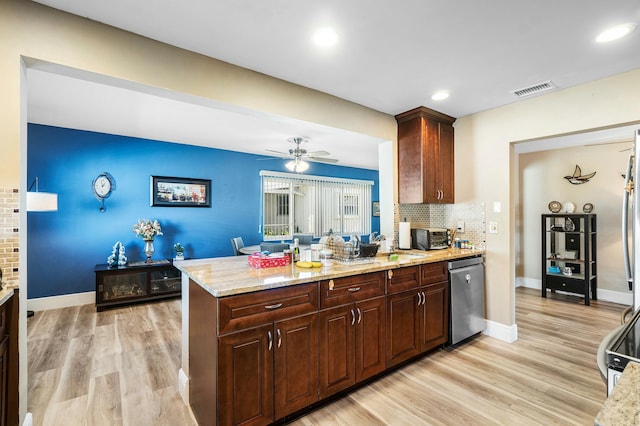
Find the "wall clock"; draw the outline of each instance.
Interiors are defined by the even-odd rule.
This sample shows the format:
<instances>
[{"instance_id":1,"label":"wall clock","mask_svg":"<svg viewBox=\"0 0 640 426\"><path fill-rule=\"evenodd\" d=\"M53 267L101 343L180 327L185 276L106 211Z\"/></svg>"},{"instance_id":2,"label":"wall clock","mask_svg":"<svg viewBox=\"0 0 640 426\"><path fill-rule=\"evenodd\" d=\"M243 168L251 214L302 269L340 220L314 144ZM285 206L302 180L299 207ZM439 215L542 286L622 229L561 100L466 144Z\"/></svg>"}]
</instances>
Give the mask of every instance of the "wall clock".
<instances>
[{"instance_id":1,"label":"wall clock","mask_svg":"<svg viewBox=\"0 0 640 426\"><path fill-rule=\"evenodd\" d=\"M112 175L107 172L103 172L94 179L92 183L92 188L94 195L101 203L99 210L101 212L106 211L106 207L104 204L104 200L110 196L115 188L115 180Z\"/></svg>"}]
</instances>

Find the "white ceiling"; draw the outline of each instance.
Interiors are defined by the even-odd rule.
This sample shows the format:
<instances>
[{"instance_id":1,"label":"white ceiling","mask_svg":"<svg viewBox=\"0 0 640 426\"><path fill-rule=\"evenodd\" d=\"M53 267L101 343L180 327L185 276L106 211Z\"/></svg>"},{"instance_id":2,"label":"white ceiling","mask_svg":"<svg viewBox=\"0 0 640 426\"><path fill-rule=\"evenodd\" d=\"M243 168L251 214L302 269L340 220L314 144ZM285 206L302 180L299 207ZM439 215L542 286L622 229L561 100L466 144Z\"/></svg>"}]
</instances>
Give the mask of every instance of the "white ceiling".
<instances>
[{"instance_id":1,"label":"white ceiling","mask_svg":"<svg viewBox=\"0 0 640 426\"><path fill-rule=\"evenodd\" d=\"M640 68L640 29L621 40L608 44L597 44L594 40L599 32L613 25L625 22L640 22L640 2L636 0L597 1L593 0L484 1L406 0L332 0L320 2L287 1L151 0L92 2L81 0L37 0L44 4L190 50L343 98L392 115L423 105L453 116L458 117L519 101L510 91L548 80L552 80L559 90L586 82ZM103 101L123 125L104 113L93 123L111 128L94 130L189 143L259 153L266 149L286 150L290 146L283 140L300 134L311 137L310 150L327 150L344 165L377 168L377 159L372 166L369 160L356 164L354 157L377 156L377 140L288 120L256 115L255 132L246 133L247 126L225 128L203 123L216 107L211 105L188 105L184 100L173 106L155 95L119 92L111 86L87 89L86 85L49 74L36 77L30 72L29 82L43 86L36 92L30 90L29 120L48 120L47 115L64 106L50 97L56 93L45 80L52 78L60 88L97 91L94 95L129 103L119 104L112 100ZM317 49L310 41L312 31L320 26L333 26L339 35L338 45L330 49ZM93 122L85 104L66 105L65 115ZM189 120L190 127L166 122L163 111L177 111L180 118ZM436 90L449 90L452 96L436 103L429 98ZM351 153L341 153L342 146L351 146ZM149 108L154 114L143 114Z\"/></svg>"}]
</instances>

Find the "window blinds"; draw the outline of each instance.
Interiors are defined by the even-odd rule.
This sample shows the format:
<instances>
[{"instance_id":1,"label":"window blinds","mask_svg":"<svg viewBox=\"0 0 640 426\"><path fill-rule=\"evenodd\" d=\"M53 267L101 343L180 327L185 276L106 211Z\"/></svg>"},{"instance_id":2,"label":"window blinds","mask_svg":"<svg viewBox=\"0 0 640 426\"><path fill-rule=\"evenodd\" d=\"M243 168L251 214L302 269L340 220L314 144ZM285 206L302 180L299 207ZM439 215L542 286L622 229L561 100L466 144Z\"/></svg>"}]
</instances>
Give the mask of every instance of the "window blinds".
<instances>
[{"instance_id":1,"label":"window blinds","mask_svg":"<svg viewBox=\"0 0 640 426\"><path fill-rule=\"evenodd\" d=\"M265 171L261 171L262 193L262 225L264 240L272 240L291 239L294 234L302 233L320 237L331 231L337 234L354 234L361 235L371 233L371 189L373 182L369 181L294 174Z\"/></svg>"}]
</instances>

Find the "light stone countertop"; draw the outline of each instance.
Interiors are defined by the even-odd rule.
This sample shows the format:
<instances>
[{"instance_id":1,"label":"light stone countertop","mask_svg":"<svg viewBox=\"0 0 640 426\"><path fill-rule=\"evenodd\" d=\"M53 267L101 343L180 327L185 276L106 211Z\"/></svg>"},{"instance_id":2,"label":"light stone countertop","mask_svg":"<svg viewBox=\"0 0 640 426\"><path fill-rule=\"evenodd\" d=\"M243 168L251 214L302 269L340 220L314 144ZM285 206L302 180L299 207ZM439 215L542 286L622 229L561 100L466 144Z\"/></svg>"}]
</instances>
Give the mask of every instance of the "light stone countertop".
<instances>
[{"instance_id":1,"label":"light stone countertop","mask_svg":"<svg viewBox=\"0 0 640 426\"><path fill-rule=\"evenodd\" d=\"M363 262L359 261L348 264L336 262L331 267L313 268L301 268L292 264L282 267L256 269L248 265L248 256L241 256L175 261L173 265L215 297L221 297L288 286L316 281L391 269L407 266L446 261L486 254L484 250L458 249L442 250L423 251L415 250L405 250L397 252L401 258L397 261L388 261L388 254L375 256L374 261Z\"/></svg>"},{"instance_id":2,"label":"light stone countertop","mask_svg":"<svg viewBox=\"0 0 640 426\"><path fill-rule=\"evenodd\" d=\"M3 287L1 291L0 289L0 305L4 304L14 293L14 288L17 288L17 286L3 284Z\"/></svg>"},{"instance_id":3,"label":"light stone countertop","mask_svg":"<svg viewBox=\"0 0 640 426\"><path fill-rule=\"evenodd\" d=\"M621 377L594 420L595 426L635 426L639 424L640 418L640 364L633 362L629 362L625 368Z\"/></svg>"}]
</instances>

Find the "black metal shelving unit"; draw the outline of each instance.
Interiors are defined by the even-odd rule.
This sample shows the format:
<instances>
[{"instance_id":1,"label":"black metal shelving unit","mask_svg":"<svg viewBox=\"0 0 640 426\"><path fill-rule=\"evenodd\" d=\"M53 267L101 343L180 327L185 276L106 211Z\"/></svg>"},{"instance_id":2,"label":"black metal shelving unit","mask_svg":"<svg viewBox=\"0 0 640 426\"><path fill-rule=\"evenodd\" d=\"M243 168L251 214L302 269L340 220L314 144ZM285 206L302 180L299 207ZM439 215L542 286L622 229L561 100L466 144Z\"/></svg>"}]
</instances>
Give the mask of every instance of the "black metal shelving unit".
<instances>
[{"instance_id":1,"label":"black metal shelving unit","mask_svg":"<svg viewBox=\"0 0 640 426\"><path fill-rule=\"evenodd\" d=\"M547 290L569 292L583 295L585 305L590 305L590 300L597 300L597 219L595 214L556 213L554 214L542 214L541 220L542 240L542 297L547 297Z\"/></svg>"}]
</instances>

